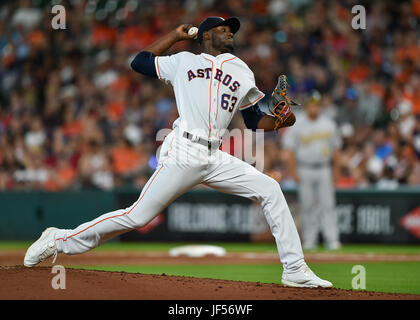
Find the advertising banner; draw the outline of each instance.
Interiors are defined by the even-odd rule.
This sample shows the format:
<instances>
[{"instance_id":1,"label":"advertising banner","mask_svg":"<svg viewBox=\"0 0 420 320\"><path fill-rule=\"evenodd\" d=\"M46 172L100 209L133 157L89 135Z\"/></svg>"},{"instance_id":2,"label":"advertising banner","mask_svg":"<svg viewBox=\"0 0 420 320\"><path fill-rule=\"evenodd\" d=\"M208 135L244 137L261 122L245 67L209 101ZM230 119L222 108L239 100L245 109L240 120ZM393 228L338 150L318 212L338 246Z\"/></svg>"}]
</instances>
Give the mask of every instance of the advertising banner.
<instances>
[{"instance_id":1,"label":"advertising banner","mask_svg":"<svg viewBox=\"0 0 420 320\"><path fill-rule=\"evenodd\" d=\"M261 209L258 205L247 199L210 190L191 191L179 198L161 213L152 221L147 226L121 236L121 240L164 241L237 241L270 240L272 236ZM343 243L420 243L420 193L414 192L366 191L338 191L336 208L340 233L340 238ZM301 227L301 219L296 191L284 191L285 196L299 231ZM117 198L121 208L131 205L136 200L138 195L128 194L120 194Z\"/></svg>"}]
</instances>

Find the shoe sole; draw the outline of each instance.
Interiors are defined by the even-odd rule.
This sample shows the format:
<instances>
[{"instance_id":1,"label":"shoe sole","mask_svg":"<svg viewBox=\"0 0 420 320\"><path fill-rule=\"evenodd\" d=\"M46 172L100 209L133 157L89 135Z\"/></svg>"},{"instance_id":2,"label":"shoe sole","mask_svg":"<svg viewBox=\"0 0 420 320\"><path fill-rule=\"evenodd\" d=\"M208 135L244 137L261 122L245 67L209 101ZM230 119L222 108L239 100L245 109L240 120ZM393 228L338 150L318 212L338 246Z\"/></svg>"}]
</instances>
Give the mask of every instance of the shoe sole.
<instances>
[{"instance_id":1,"label":"shoe sole","mask_svg":"<svg viewBox=\"0 0 420 320\"><path fill-rule=\"evenodd\" d=\"M25 255L26 258L26 254L40 241L44 239L49 235L51 231L56 230L58 229L54 227L50 227L46 229L42 232L42 233L39 239L34 242L28 249ZM40 262L33 264L29 264L25 263L25 259L24 261L24 266L27 267L32 267L39 263Z\"/></svg>"},{"instance_id":2,"label":"shoe sole","mask_svg":"<svg viewBox=\"0 0 420 320\"><path fill-rule=\"evenodd\" d=\"M282 284L285 286L290 287L309 288L331 288L334 286L325 286L309 284L301 284L285 280L282 280Z\"/></svg>"}]
</instances>

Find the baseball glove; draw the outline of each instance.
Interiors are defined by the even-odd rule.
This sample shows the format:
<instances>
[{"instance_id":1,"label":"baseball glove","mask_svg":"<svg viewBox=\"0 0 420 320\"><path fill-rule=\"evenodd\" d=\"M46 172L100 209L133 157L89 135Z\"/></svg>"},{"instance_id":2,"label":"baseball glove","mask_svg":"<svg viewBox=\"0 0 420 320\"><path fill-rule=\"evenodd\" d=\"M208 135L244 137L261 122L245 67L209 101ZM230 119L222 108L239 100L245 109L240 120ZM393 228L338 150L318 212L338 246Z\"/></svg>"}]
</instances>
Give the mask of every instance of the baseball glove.
<instances>
[{"instance_id":1,"label":"baseball glove","mask_svg":"<svg viewBox=\"0 0 420 320\"><path fill-rule=\"evenodd\" d=\"M277 130L282 127L283 127L287 120L292 114L291 106L296 105L301 105L291 100L288 96L288 90L289 84L287 83L287 79L286 75L280 75L276 87L272 93L269 103L268 108L270 112L275 118L275 130Z\"/></svg>"}]
</instances>

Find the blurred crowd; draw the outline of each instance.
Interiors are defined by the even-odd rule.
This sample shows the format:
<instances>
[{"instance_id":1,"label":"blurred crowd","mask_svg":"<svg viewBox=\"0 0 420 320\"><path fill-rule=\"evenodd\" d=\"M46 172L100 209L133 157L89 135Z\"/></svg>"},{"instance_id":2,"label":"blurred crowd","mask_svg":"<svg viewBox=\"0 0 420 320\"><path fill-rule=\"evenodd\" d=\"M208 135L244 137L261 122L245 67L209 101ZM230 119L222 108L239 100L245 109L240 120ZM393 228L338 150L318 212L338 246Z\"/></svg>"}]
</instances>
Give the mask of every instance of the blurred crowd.
<instances>
[{"instance_id":1,"label":"blurred crowd","mask_svg":"<svg viewBox=\"0 0 420 320\"><path fill-rule=\"evenodd\" d=\"M295 100L303 102L307 93L314 88L322 94L323 112L334 119L339 127L344 142L340 163L340 175L336 181L337 188L370 187L393 188L403 185L420 186L420 49L419 44L420 0L392 1L232 0L228 1L204 0L153 1L149 0L69 0L65 1L19 0L0 5L0 190L38 189L51 191L87 187L109 190L122 186L142 187L157 165L156 151L162 140L155 137L161 129L171 128L177 114L172 88L154 79L148 79L130 69L129 64L138 51L182 23L191 23L197 26L206 16L240 17L242 27L235 37L236 53L254 72L258 87L269 96L275 86L278 74L287 74L290 84L290 93ZM265 135L264 171L285 185L292 183L282 154L282 137L283 131ZM353 30L351 22L353 15L351 9L356 3L366 7L366 30ZM53 29L51 7L60 3L66 10L66 29ZM198 43L184 41L176 44L169 53L184 50L199 52ZM245 128L241 116L236 114L230 128Z\"/></svg>"}]
</instances>

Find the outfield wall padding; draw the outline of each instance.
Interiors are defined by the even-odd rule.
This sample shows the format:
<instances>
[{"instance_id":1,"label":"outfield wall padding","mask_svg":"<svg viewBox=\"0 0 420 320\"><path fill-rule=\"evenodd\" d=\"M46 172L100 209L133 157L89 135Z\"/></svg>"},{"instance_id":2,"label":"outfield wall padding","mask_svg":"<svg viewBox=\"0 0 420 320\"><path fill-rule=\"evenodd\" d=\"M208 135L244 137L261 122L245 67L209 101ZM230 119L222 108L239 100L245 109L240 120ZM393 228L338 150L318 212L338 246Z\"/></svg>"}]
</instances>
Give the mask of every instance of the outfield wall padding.
<instances>
[{"instance_id":1,"label":"outfield wall padding","mask_svg":"<svg viewBox=\"0 0 420 320\"><path fill-rule=\"evenodd\" d=\"M179 198L145 227L120 236L120 240L126 241L270 241L271 236L260 207L249 200L207 189L203 190L191 190ZM91 220L104 213L128 207L138 199L140 190L125 188L113 191L83 190L60 192L20 191L0 193L0 210L2 218L0 224L0 240L32 240L38 237L43 229L50 226L69 229ZM342 243L420 243L420 189L402 188L394 191L369 189L357 190L340 190L336 191L338 221ZM301 227L300 209L295 189L283 190L299 231Z\"/></svg>"}]
</instances>

